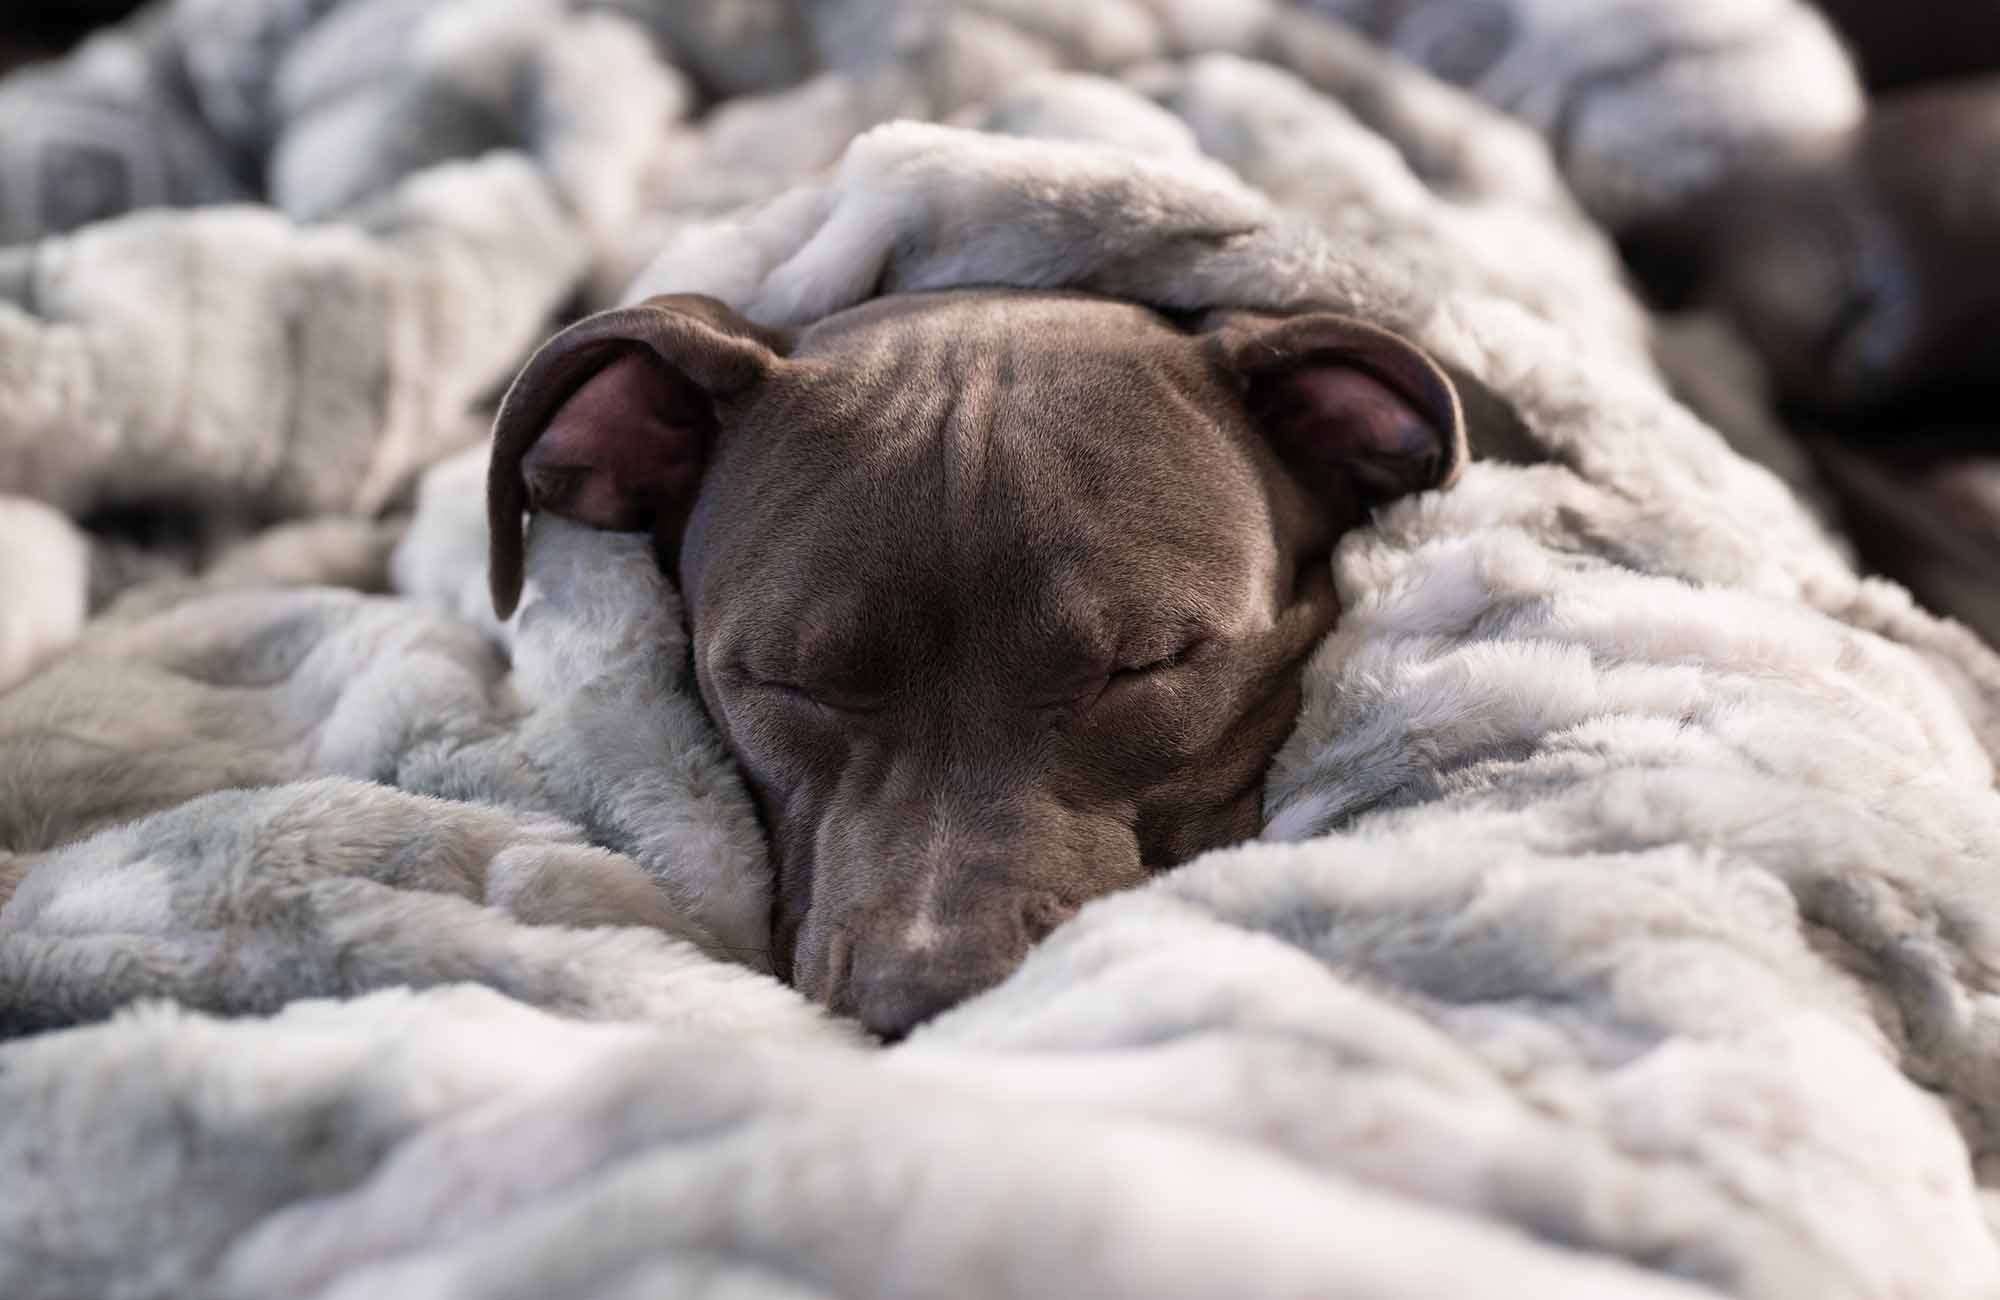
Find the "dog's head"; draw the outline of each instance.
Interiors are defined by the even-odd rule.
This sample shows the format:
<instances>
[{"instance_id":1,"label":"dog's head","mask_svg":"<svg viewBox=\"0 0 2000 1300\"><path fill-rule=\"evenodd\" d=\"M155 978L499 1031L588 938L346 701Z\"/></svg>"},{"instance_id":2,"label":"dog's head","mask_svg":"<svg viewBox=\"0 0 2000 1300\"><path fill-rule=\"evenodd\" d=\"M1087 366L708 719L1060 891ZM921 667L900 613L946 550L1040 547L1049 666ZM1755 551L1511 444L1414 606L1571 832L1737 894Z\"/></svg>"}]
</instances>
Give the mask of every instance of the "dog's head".
<instances>
[{"instance_id":1,"label":"dog's head","mask_svg":"<svg viewBox=\"0 0 2000 1300\"><path fill-rule=\"evenodd\" d=\"M890 1037L1007 975L1033 943L1087 900L1257 831L1266 765L1295 722L1301 666L1336 619L1328 555L1337 538L1388 498L1449 483L1466 456L1457 397L1439 366L1396 335L1343 316L1219 314L1188 330L1140 307L1076 294L981 290L889 296L790 334L756 328L711 299L666 297L585 320L548 343L516 381L499 416L489 487L494 597L503 616L519 598L523 510L547 511L606 529L650 531L687 604L698 688L766 817L778 866L775 962L799 987Z\"/></svg>"}]
</instances>

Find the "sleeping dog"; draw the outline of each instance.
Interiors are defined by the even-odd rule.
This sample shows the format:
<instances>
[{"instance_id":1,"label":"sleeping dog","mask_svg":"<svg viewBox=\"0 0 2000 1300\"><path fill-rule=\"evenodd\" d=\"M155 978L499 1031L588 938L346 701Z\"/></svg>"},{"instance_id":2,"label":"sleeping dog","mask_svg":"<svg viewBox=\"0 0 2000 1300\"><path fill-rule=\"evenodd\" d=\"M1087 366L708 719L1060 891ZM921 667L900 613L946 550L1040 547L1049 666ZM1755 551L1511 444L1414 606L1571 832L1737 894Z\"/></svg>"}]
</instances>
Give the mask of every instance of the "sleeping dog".
<instances>
[{"instance_id":1,"label":"sleeping dog","mask_svg":"<svg viewBox=\"0 0 2000 1300\"><path fill-rule=\"evenodd\" d=\"M1457 393L1439 366L1401 337L1343 315L1222 313L1180 323L1135 305L1072 293L978 290L886 296L792 333L758 327L707 297L664 297L583 320L545 345L513 384L498 418L488 489L493 600L504 618L521 594L524 512L547 512L603 529L649 532L684 597L700 695L749 784L772 839L777 873L773 962L799 988L890 1039L1011 972L1031 945L1089 900L1258 831L1266 766L1296 721L1302 666L1337 617L1328 555L1339 537L1385 500L1450 483L1467 455Z\"/></svg>"}]
</instances>

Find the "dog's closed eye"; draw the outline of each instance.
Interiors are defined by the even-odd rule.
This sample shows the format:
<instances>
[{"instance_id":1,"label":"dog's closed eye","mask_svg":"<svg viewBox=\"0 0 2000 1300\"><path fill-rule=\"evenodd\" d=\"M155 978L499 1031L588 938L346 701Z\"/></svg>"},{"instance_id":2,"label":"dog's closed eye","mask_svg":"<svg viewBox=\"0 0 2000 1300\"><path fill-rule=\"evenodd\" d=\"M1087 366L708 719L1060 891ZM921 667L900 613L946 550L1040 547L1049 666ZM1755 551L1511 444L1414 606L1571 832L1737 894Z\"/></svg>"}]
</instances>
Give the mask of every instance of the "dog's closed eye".
<instances>
[{"instance_id":1,"label":"dog's closed eye","mask_svg":"<svg viewBox=\"0 0 2000 1300\"><path fill-rule=\"evenodd\" d=\"M1166 654L1141 654L1110 657L1111 666L1103 666L1106 661L1085 657L1084 666L1064 679L1067 684L1049 693L1034 706L1046 712L1078 715L1087 711L1114 689L1126 684L1136 684L1161 677L1183 664L1198 651L1203 643L1198 640L1181 646Z\"/></svg>"},{"instance_id":2,"label":"dog's closed eye","mask_svg":"<svg viewBox=\"0 0 2000 1300\"><path fill-rule=\"evenodd\" d=\"M1200 643L1196 642L1181 647L1167 655L1115 669L1112 675L1113 680L1135 678L1163 673L1180 666L1189 660L1199 648Z\"/></svg>"},{"instance_id":3,"label":"dog's closed eye","mask_svg":"<svg viewBox=\"0 0 2000 1300\"><path fill-rule=\"evenodd\" d=\"M793 703L836 714L860 716L880 711L883 704L881 699L827 685L807 685L778 679L759 679L751 683L755 688Z\"/></svg>"}]
</instances>

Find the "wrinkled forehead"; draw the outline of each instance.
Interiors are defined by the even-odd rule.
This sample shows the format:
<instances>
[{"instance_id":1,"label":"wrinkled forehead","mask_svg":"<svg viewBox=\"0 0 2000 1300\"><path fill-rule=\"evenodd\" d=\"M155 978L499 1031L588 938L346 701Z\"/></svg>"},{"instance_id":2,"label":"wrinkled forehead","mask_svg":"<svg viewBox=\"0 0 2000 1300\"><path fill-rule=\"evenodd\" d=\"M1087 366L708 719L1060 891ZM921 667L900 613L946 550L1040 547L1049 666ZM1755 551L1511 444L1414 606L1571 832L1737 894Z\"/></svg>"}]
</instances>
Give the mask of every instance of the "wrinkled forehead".
<instances>
[{"instance_id":1,"label":"wrinkled forehead","mask_svg":"<svg viewBox=\"0 0 2000 1300\"><path fill-rule=\"evenodd\" d=\"M823 623L928 646L949 634L1050 643L1115 644L1139 624L1229 624L1260 598L1276 564L1257 450L1197 344L1140 309L1090 299L1011 298L997 305L960 298L921 311L881 312L801 340L785 378L742 410L743 429L727 431L720 473L732 502L721 580L761 591L757 614L738 616L768 637Z\"/></svg>"}]
</instances>

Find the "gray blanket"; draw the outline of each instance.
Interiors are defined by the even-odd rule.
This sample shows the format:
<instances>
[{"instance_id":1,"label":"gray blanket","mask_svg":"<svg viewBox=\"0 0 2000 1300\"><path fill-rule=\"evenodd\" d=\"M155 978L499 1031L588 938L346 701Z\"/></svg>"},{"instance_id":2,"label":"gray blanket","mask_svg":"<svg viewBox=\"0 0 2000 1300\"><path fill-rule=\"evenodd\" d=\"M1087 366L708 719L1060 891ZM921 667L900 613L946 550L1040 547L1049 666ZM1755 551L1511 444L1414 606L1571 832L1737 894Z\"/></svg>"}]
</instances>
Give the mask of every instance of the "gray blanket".
<instances>
[{"instance_id":1,"label":"gray blanket","mask_svg":"<svg viewBox=\"0 0 2000 1300\"><path fill-rule=\"evenodd\" d=\"M0 485L37 499L0 510L0 890L0 1263L0 1294L12 1296L1514 1296L1967 1297L2000 1294L1992 1211L2000 1127L1999 658L1889 585L1860 578L1808 507L1672 396L1597 221L1617 222L1573 143L1485 81L1510 118L1306 10L1254 3L601 5L184 0L110 40L181 70L167 87L224 157L261 158L271 207L137 213L0 253L16 304L0 308ZM1089 288L1170 308L1340 306L1410 333L1460 376L1481 459L1452 490L1386 508L1332 559L1344 616L1309 666L1305 709L1271 773L1264 835L1084 909L1004 984L884 1050L763 975L768 880L756 819L686 680L674 594L637 540L538 524L523 608L503 626L484 607L478 445L461 452L483 401L562 305L665 290L712 292L766 323L799 323L873 295L976 283ZM1625 161L1663 186L1852 95L1852 75L1805 10L1773 0L1764 37L1679 67L1671 39L1631 91L1694 106ZM242 519L148 569L124 540L67 521L132 499ZM1546 93L1603 84L1601 44L1523 44ZM1534 34L1574 7L1518 0L1481 7ZM1760 78L1804 58L1825 93L1774 98ZM76 94L89 62L0 94ZM1665 30L1721 6L1626 5Z\"/></svg>"}]
</instances>

